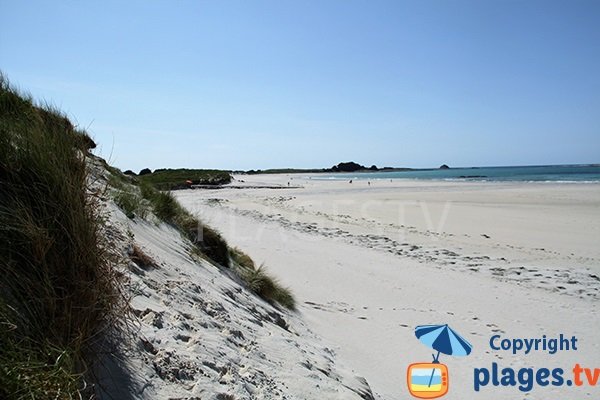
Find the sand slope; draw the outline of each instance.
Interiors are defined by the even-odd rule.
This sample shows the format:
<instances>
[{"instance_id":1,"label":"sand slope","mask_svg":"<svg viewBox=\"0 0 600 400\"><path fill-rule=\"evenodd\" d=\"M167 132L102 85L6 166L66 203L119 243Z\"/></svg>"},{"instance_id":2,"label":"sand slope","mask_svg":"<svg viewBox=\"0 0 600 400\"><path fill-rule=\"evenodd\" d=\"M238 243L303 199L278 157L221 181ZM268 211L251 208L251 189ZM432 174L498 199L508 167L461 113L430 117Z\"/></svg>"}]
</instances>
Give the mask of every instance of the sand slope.
<instances>
[{"instance_id":1,"label":"sand slope","mask_svg":"<svg viewBox=\"0 0 600 400\"><path fill-rule=\"evenodd\" d=\"M154 220L129 219L109 200L105 205L108 219L106 233L115 250L125 257L134 243L156 262L154 267L142 266L127 260L127 287L135 322L129 336L122 338L120 359L106 364L100 398L165 399L301 399L320 398L343 399L372 399L368 383L338 362L336 353L328 343L312 332L299 314L273 307L244 289L228 271L190 255L190 245L174 228Z\"/></svg>"}]
</instances>

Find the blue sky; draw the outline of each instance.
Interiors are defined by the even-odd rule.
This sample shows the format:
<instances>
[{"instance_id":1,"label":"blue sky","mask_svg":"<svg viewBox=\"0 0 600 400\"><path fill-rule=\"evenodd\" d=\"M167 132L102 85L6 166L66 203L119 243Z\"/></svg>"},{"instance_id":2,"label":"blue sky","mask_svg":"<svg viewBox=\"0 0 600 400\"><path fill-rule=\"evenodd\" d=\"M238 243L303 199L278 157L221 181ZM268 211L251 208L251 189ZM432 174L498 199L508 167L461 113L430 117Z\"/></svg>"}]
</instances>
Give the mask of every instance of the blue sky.
<instances>
[{"instance_id":1,"label":"blue sky","mask_svg":"<svg viewBox=\"0 0 600 400\"><path fill-rule=\"evenodd\" d=\"M183 167L240 169L286 167L325 167L348 160L381 166L433 167L445 163L453 166L600 163L600 1L332 1L0 1L0 68L13 84L63 109L80 126L88 129L100 146L99 153L121 168L138 170L144 167Z\"/></svg>"}]
</instances>

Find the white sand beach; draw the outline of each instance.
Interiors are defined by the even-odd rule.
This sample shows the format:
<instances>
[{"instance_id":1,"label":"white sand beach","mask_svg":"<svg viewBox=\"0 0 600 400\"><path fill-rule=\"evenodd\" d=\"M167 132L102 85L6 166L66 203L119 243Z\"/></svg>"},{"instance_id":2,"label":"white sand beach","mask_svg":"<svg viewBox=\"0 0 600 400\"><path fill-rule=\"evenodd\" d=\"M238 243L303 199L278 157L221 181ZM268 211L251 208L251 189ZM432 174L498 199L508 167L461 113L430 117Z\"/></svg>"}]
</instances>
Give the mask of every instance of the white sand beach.
<instances>
[{"instance_id":1,"label":"white sand beach","mask_svg":"<svg viewBox=\"0 0 600 400\"><path fill-rule=\"evenodd\" d=\"M477 394L473 390L474 368L490 368L494 361L501 367L563 368L567 379L574 364L599 368L600 350L598 303L600 296L600 184L455 182L399 180L387 181L320 181L317 175L238 175L235 184L281 186L281 189L256 189L186 190L176 192L176 197L186 207L222 233L229 243L242 249L293 290L300 305L298 312L309 327L326 340L344 365L350 366L356 375L365 377L377 399L408 399L405 370L410 363L431 361L432 351L415 339L414 327L425 324L448 324L473 344L473 353L465 359L442 355L439 360L449 366L451 386L447 399L520 399L568 399L597 398L597 388L586 386L536 387L526 395L515 387L485 386ZM497 333L503 338L529 338L577 336L579 350L553 353L535 351L527 355L491 350L488 340Z\"/></svg>"}]
</instances>

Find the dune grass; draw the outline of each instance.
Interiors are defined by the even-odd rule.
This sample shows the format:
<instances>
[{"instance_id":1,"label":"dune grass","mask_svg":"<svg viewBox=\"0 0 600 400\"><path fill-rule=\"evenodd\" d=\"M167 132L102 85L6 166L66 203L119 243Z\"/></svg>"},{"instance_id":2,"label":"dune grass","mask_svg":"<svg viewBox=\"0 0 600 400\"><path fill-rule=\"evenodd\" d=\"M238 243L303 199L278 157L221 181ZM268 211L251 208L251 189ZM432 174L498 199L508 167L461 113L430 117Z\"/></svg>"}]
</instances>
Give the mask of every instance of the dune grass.
<instances>
[{"instance_id":1,"label":"dune grass","mask_svg":"<svg viewBox=\"0 0 600 400\"><path fill-rule=\"evenodd\" d=\"M250 257L237 248L231 248L219 232L203 223L181 206L172 193L159 191L147 181L139 180L139 191L142 197L150 203L153 212L158 218L175 227L193 244L192 252L195 256L199 252L212 262L227 268L236 267L232 270L237 274L250 290L270 303L276 303L290 309L295 309L295 300L290 290L281 286L277 280L269 275L263 266L256 268L254 263ZM135 206L124 206L124 212L130 208L135 214ZM127 193L127 188L121 188L123 193Z\"/></svg>"},{"instance_id":2,"label":"dune grass","mask_svg":"<svg viewBox=\"0 0 600 400\"><path fill-rule=\"evenodd\" d=\"M151 203L152 210L157 217L165 222L174 226L188 239L192 241L194 245L199 247L203 254L216 263L226 267L230 266L229 255L229 248L227 243L219 233L210 227L202 223L194 216L181 206L172 193L159 191L146 182L140 182L140 191L143 197Z\"/></svg>"},{"instance_id":3,"label":"dune grass","mask_svg":"<svg viewBox=\"0 0 600 400\"><path fill-rule=\"evenodd\" d=\"M126 190L119 190L114 196L115 203L121 208L128 218L133 219L137 215L143 214L142 209L141 198L137 194L132 191Z\"/></svg>"},{"instance_id":4,"label":"dune grass","mask_svg":"<svg viewBox=\"0 0 600 400\"><path fill-rule=\"evenodd\" d=\"M126 322L120 278L112 265L101 232L103 221L98 211L99 201L88 189L87 151L96 145L88 135L76 129L64 115L51 107L36 105L33 100L12 89L4 76L0 73L0 277L0 399L72 399L93 397L93 377L90 373L99 351L98 345L105 342L105 333ZM157 191L152 180L136 181L107 166L111 176L109 184L116 188L115 200L128 216L145 218L141 211L144 200L159 218L176 227L210 259L226 268L231 266L230 248L218 232L202 223L182 207L170 193ZM293 299L280 292L278 284L262 269L249 268L247 259L242 277L252 291L268 300L293 308ZM139 249L131 256L146 267L151 267L153 261Z\"/></svg>"},{"instance_id":5,"label":"dune grass","mask_svg":"<svg viewBox=\"0 0 600 400\"><path fill-rule=\"evenodd\" d=\"M263 264L258 268L256 268L254 261L246 254L236 247L230 250L231 259L236 267L237 265L237 273L245 283L250 290L265 300L271 303L277 303L284 307L293 310L297 309L295 299L290 289L282 286L275 278L268 274Z\"/></svg>"},{"instance_id":6,"label":"dune grass","mask_svg":"<svg viewBox=\"0 0 600 400\"><path fill-rule=\"evenodd\" d=\"M100 243L99 220L96 200L87 193L87 174L85 155L94 141L76 130L65 116L48 106L36 106L31 99L16 92L0 73L0 276L0 398L23 399L63 399L89 397L84 383L88 378L86 374L93 361L97 340L108 327L115 324L121 297L117 278Z\"/></svg>"},{"instance_id":7,"label":"dune grass","mask_svg":"<svg viewBox=\"0 0 600 400\"><path fill-rule=\"evenodd\" d=\"M230 249L230 255L233 261L241 267L249 270L253 270L256 268L254 262L251 257L244 253L239 248L235 247L235 248Z\"/></svg>"},{"instance_id":8,"label":"dune grass","mask_svg":"<svg viewBox=\"0 0 600 400\"><path fill-rule=\"evenodd\" d=\"M214 229L204 224L182 207L170 192L153 192L147 188L156 215L163 220L176 226L205 255L212 261L224 267L232 267L232 260L239 267L233 269L251 291L270 303L277 303L289 309L295 310L295 300L290 290L280 285L278 281L267 273L264 267L256 268L252 259L240 250L236 248L231 248L221 234Z\"/></svg>"}]
</instances>

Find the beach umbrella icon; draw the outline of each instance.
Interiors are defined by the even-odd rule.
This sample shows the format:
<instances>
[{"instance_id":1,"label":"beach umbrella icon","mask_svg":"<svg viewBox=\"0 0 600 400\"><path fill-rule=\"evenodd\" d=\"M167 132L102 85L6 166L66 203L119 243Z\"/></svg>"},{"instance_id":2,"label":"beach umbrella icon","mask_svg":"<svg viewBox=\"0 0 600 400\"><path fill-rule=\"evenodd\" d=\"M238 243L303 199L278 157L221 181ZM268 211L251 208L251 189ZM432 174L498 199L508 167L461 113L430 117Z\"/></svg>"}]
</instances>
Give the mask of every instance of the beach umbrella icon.
<instances>
[{"instance_id":1,"label":"beach umbrella icon","mask_svg":"<svg viewBox=\"0 0 600 400\"><path fill-rule=\"evenodd\" d=\"M422 343L437 351L437 355L432 354L433 358L434 358L433 363L439 363L439 357L440 353L455 356L466 356L470 354L473 346L463 338L446 324L444 325L423 325L415 327L415 335ZM429 383L430 386L433 378L433 371Z\"/></svg>"},{"instance_id":2,"label":"beach umbrella icon","mask_svg":"<svg viewBox=\"0 0 600 400\"><path fill-rule=\"evenodd\" d=\"M423 325L415 327L415 335L422 343L439 352L434 357L434 362L438 362L439 354L441 353L454 356L464 356L469 355L472 349L472 345L463 338L446 324L444 325Z\"/></svg>"}]
</instances>

